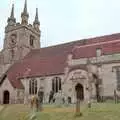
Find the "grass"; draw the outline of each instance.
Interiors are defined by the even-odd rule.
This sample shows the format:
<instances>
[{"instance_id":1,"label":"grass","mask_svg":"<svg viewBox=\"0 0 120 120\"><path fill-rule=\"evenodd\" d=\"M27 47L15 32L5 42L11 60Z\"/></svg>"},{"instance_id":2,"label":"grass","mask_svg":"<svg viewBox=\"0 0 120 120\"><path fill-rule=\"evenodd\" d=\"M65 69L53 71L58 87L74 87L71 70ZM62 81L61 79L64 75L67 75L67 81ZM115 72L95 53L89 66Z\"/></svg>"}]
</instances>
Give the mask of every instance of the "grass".
<instances>
[{"instance_id":1,"label":"grass","mask_svg":"<svg viewBox=\"0 0 120 120\"><path fill-rule=\"evenodd\" d=\"M4 107L5 106L0 106L0 111L2 111Z\"/></svg>"},{"instance_id":2,"label":"grass","mask_svg":"<svg viewBox=\"0 0 120 120\"><path fill-rule=\"evenodd\" d=\"M120 104L108 103L102 103L98 104L96 103L92 104L92 108L90 108L88 109L86 105L82 105L81 108L82 116L76 116L75 113L75 106L61 107L59 108L54 105L44 105L44 108L42 112L36 112L37 120L120 120ZM30 120L25 117L29 115L30 115L31 111L29 107L28 106L20 105L9 105L4 107L6 108L0 112L0 120Z\"/></svg>"},{"instance_id":3,"label":"grass","mask_svg":"<svg viewBox=\"0 0 120 120\"><path fill-rule=\"evenodd\" d=\"M3 107L5 107L0 113L0 120L20 120L19 117L20 119L22 115L22 117L27 115L30 111L28 107L23 105L6 105Z\"/></svg>"}]
</instances>

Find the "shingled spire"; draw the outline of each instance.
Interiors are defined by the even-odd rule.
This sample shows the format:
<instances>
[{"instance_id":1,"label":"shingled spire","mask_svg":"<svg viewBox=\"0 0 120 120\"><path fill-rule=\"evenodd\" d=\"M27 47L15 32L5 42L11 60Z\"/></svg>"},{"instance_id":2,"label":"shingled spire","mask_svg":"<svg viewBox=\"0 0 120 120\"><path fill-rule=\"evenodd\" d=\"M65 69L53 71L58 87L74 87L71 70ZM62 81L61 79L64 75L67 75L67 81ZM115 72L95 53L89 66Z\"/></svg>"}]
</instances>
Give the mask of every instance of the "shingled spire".
<instances>
[{"instance_id":1,"label":"shingled spire","mask_svg":"<svg viewBox=\"0 0 120 120\"><path fill-rule=\"evenodd\" d=\"M28 21L29 15L27 11L27 0L25 0L24 8L22 13L21 14L22 21L20 22L23 24L28 24Z\"/></svg>"},{"instance_id":2,"label":"shingled spire","mask_svg":"<svg viewBox=\"0 0 120 120\"><path fill-rule=\"evenodd\" d=\"M8 25L14 25L16 22L16 20L14 16L14 4L12 4L12 7L11 14L7 21L8 23Z\"/></svg>"},{"instance_id":3,"label":"shingled spire","mask_svg":"<svg viewBox=\"0 0 120 120\"><path fill-rule=\"evenodd\" d=\"M38 8L36 8L36 12L35 19L33 23L35 29L38 30L39 30L40 22L38 16Z\"/></svg>"}]
</instances>

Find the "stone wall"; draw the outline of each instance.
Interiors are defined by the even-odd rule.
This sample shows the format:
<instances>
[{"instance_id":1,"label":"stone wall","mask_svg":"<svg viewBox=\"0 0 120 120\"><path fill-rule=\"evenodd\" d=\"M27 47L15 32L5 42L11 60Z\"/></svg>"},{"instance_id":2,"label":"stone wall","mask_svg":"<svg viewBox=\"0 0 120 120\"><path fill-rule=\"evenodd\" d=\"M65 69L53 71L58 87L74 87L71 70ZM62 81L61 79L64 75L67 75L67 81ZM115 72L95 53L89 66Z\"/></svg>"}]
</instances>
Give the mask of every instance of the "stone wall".
<instances>
[{"instance_id":1,"label":"stone wall","mask_svg":"<svg viewBox=\"0 0 120 120\"><path fill-rule=\"evenodd\" d=\"M34 78L35 79L37 80L37 85L38 91L40 87L43 87L44 95L44 102L47 103L49 98L50 91L52 90L52 79L55 77L60 77L62 81L63 84L64 79L64 75L54 75L52 76L38 77L34 77L21 79L22 82L25 87L25 92L27 93L29 100L31 96L29 93L29 81Z\"/></svg>"},{"instance_id":2,"label":"stone wall","mask_svg":"<svg viewBox=\"0 0 120 120\"><path fill-rule=\"evenodd\" d=\"M100 94L106 98L108 97L109 99L110 97L113 98L114 96L114 90L118 89L117 88L117 86L116 88L117 84L116 71L114 71L112 70L114 66L120 66L120 63L116 62L116 61L120 60L120 56L119 52L118 54L105 55L98 57L89 58L90 62L93 64L99 64L101 65L100 69L101 68L100 76L99 76L101 80L102 78L102 83L101 88L102 88L100 92L102 93ZM82 58L80 59L71 59L69 62L69 66L72 67L70 66L74 66L78 65L77 66L85 64L83 65L88 65L86 64L88 59L86 58ZM120 97L120 91L117 91L117 92Z\"/></svg>"},{"instance_id":3,"label":"stone wall","mask_svg":"<svg viewBox=\"0 0 120 120\"><path fill-rule=\"evenodd\" d=\"M116 71L114 71L111 69L115 66L120 66L120 63L113 63L111 64L103 64L102 67L102 74L103 86L103 90L104 96L114 96L114 90L118 88L116 87L117 85Z\"/></svg>"},{"instance_id":4,"label":"stone wall","mask_svg":"<svg viewBox=\"0 0 120 120\"><path fill-rule=\"evenodd\" d=\"M84 101L88 101L89 99L89 95L90 95L88 90L86 89L89 87L88 82L88 76L86 71L80 69L76 69L76 70L71 71L68 75L67 79L65 81L63 90L64 92L66 97L70 96L72 100L72 103L75 103L76 101L76 94L75 87L77 84L81 84L83 87ZM92 93L94 94L95 92L93 91L95 91L93 87Z\"/></svg>"},{"instance_id":5,"label":"stone wall","mask_svg":"<svg viewBox=\"0 0 120 120\"><path fill-rule=\"evenodd\" d=\"M16 89L12 87L12 86L9 80L8 79L7 77L2 84L0 88L0 100L2 104L3 102L3 98L4 100L3 95L4 91L7 91L5 90L9 91L10 97L10 101L9 102L10 104L15 103L16 97Z\"/></svg>"}]
</instances>

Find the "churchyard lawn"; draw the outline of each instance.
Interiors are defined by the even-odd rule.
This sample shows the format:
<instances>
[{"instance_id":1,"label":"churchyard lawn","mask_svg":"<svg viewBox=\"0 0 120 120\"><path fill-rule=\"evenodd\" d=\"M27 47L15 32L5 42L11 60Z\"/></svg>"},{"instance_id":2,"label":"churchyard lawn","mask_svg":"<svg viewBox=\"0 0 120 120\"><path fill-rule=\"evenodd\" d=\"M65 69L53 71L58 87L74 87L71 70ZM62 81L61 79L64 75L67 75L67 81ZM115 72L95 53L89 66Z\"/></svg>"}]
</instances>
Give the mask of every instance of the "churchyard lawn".
<instances>
[{"instance_id":1,"label":"churchyard lawn","mask_svg":"<svg viewBox=\"0 0 120 120\"><path fill-rule=\"evenodd\" d=\"M3 110L4 106L0 105L0 112Z\"/></svg>"},{"instance_id":2,"label":"churchyard lawn","mask_svg":"<svg viewBox=\"0 0 120 120\"><path fill-rule=\"evenodd\" d=\"M83 115L84 116L76 117L75 114L75 108L74 104L72 107L72 105L68 107L59 107L59 108L54 105L44 105L44 109L41 113L39 112L36 113L37 119L38 120L120 120L120 102L119 104L109 103L103 103L97 104L99 103L96 103L92 104L92 106L93 107L88 109L86 105L81 105L81 111ZM0 112L0 120L31 120L27 118L30 115L31 111L29 107L30 106L22 105L8 105L1 111ZM1 109L1 105L0 107Z\"/></svg>"}]
</instances>

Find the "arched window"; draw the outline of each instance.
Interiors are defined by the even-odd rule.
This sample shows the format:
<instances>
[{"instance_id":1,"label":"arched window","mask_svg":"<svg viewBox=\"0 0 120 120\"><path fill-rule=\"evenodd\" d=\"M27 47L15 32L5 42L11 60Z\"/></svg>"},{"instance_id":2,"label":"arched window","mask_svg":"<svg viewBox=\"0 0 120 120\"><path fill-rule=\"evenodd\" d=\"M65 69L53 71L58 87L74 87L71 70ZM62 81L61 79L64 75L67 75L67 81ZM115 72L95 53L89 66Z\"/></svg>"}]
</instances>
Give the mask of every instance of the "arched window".
<instances>
[{"instance_id":1,"label":"arched window","mask_svg":"<svg viewBox=\"0 0 120 120\"><path fill-rule=\"evenodd\" d=\"M56 93L60 90L61 90L61 78L60 77L56 77L52 79L52 90L55 94Z\"/></svg>"},{"instance_id":2,"label":"arched window","mask_svg":"<svg viewBox=\"0 0 120 120\"><path fill-rule=\"evenodd\" d=\"M61 79L59 79L59 90L61 90Z\"/></svg>"},{"instance_id":3,"label":"arched window","mask_svg":"<svg viewBox=\"0 0 120 120\"><path fill-rule=\"evenodd\" d=\"M29 81L29 94L33 95L36 94L37 94L37 80L33 79Z\"/></svg>"},{"instance_id":4,"label":"arched window","mask_svg":"<svg viewBox=\"0 0 120 120\"><path fill-rule=\"evenodd\" d=\"M53 78L52 83L52 91L56 91L55 90L54 82L55 82Z\"/></svg>"},{"instance_id":5,"label":"arched window","mask_svg":"<svg viewBox=\"0 0 120 120\"><path fill-rule=\"evenodd\" d=\"M30 46L34 47L34 38L35 40L34 36L31 35L30 38Z\"/></svg>"}]
</instances>

